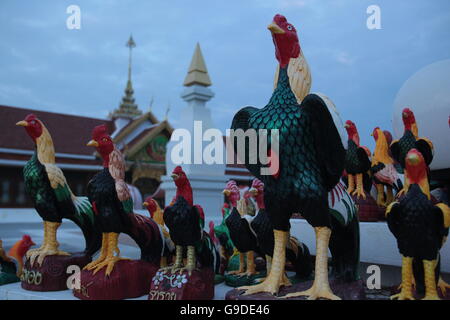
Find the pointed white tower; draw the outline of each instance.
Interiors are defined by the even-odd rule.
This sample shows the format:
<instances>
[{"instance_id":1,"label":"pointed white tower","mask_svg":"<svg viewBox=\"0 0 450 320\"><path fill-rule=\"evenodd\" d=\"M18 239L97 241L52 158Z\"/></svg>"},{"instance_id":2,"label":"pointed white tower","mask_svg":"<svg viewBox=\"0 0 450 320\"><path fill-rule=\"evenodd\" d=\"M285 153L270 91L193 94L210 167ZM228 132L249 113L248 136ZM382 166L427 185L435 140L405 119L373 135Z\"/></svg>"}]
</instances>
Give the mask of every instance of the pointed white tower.
<instances>
[{"instance_id":1,"label":"pointed white tower","mask_svg":"<svg viewBox=\"0 0 450 320\"><path fill-rule=\"evenodd\" d=\"M208 87L212 84L205 64L199 44L197 43L191 63L186 77L184 81L185 90L181 93L181 98L187 102L187 105L180 114L177 129L184 129L190 132L191 136L190 142L191 146L190 150L191 158L190 164L180 164L190 181L193 191L194 203L201 205L204 210L206 220L216 220L222 218L221 209L223 202L223 196L222 192L226 182L225 173L226 166L223 159L220 164L206 164L203 158L198 161L204 150L211 142L202 142L202 136L205 131L211 128L216 128L211 117L211 110L206 107L206 103L215 95ZM180 143L176 141L171 141L167 144L166 161L166 176L162 177L162 181L161 188L165 190L165 202L167 206L176 194L176 187L170 175L174 168L178 165L172 158L172 149ZM225 159L225 146L221 136L219 141L215 141L216 145L220 145ZM194 122L197 124L196 131L194 135ZM201 124L201 131L199 134L199 124Z\"/></svg>"}]
</instances>

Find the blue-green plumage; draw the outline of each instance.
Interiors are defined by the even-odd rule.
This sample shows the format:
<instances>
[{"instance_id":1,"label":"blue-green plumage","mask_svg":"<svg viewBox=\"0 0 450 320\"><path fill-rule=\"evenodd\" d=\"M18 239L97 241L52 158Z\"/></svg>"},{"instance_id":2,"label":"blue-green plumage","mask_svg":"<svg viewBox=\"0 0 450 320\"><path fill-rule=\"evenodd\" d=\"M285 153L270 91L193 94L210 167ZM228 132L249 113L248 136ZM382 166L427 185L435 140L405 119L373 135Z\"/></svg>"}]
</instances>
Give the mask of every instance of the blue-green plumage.
<instances>
[{"instance_id":1,"label":"blue-green plumage","mask_svg":"<svg viewBox=\"0 0 450 320\"><path fill-rule=\"evenodd\" d=\"M289 219L292 213L300 211L313 226L330 226L328 211L327 193L337 184L344 168L345 150L326 104L318 95L312 94L307 95L299 106L290 86L286 68L280 68L280 72L277 86L268 104L262 109L251 107L242 108L234 117L231 128L244 130L251 129L278 129L279 135L279 151L277 155L279 162L279 170L278 175L261 175L262 163L251 164L248 157L250 144L246 144L246 153L245 164L252 174L264 182L266 207L274 223L275 229L288 230L289 226ZM267 138L268 150L271 149L271 137Z\"/></svg>"}]
</instances>

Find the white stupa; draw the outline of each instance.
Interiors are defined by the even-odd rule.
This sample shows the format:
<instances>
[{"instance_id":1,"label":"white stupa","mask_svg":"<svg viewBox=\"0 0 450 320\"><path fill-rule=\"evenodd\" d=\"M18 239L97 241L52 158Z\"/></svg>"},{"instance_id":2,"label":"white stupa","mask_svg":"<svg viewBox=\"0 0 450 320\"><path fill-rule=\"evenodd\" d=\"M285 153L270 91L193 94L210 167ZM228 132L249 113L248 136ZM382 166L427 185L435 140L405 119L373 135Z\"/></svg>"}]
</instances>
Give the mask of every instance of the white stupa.
<instances>
[{"instance_id":1,"label":"white stupa","mask_svg":"<svg viewBox=\"0 0 450 320\"><path fill-rule=\"evenodd\" d=\"M394 104L393 122L394 134L394 139L400 138L403 134L404 128L401 115L403 108L408 107L414 112L419 131L419 136L428 138L433 142L434 148L434 157L430 167L431 170L450 169L450 129L449 125L450 107L450 59L433 63L423 68L410 77L403 85L397 94Z\"/></svg>"},{"instance_id":2,"label":"white stupa","mask_svg":"<svg viewBox=\"0 0 450 320\"><path fill-rule=\"evenodd\" d=\"M208 87L212 84L205 64L199 44L197 43L187 75L184 81L185 89L180 96L187 102L187 106L182 110L178 118L178 125L173 134L171 141L167 144L166 161L166 176L162 177L162 181L161 188L165 190L165 204L168 205L176 194L176 187L173 180L170 176L174 168L179 164L173 159L172 150L181 142L173 140L177 133L177 130L184 129L190 132L191 136L191 144L190 153L191 163L187 164L181 164L183 169L190 181L193 191L194 203L202 206L204 210L206 220L213 220L220 221L222 217L221 210L223 203L223 196L222 192L226 182L225 171L224 156L221 163L207 164L202 158L200 163L195 163L196 157L201 156L205 147L211 143L209 142L194 141L194 122L201 121L201 129L203 133L210 128L216 128L211 117L211 110L206 107L206 103L215 95ZM222 133L214 143L220 146L217 150L222 149L222 154L225 155L225 146L223 142Z\"/></svg>"}]
</instances>

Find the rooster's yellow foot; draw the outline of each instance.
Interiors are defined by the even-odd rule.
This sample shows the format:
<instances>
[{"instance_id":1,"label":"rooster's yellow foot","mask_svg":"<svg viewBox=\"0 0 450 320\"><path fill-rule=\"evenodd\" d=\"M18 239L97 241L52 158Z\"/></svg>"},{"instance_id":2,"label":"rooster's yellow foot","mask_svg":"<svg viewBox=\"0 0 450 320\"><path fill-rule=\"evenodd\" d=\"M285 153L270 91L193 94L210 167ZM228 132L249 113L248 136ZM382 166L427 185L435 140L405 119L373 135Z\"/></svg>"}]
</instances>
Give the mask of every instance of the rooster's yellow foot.
<instances>
[{"instance_id":1,"label":"rooster's yellow foot","mask_svg":"<svg viewBox=\"0 0 450 320\"><path fill-rule=\"evenodd\" d=\"M404 188L402 189L397 193L396 198L398 198L404 195L406 191L406 189Z\"/></svg>"},{"instance_id":2,"label":"rooster's yellow foot","mask_svg":"<svg viewBox=\"0 0 450 320\"><path fill-rule=\"evenodd\" d=\"M106 259L106 257L99 257L98 259L91 262L84 267L83 270L92 270L94 269Z\"/></svg>"},{"instance_id":3,"label":"rooster's yellow foot","mask_svg":"<svg viewBox=\"0 0 450 320\"><path fill-rule=\"evenodd\" d=\"M70 256L70 254L66 252L55 249L50 248L48 247L44 247L44 248L37 250L39 251L32 252L29 256L30 261L30 265L33 266L36 261L39 267L40 266L41 266L44 260L47 256L57 255L66 256Z\"/></svg>"},{"instance_id":4,"label":"rooster's yellow foot","mask_svg":"<svg viewBox=\"0 0 450 320\"><path fill-rule=\"evenodd\" d=\"M279 288L283 285L282 281L274 281L274 280L273 276L272 278L268 277L261 283L254 285L238 287L237 289L240 290L247 290L242 294L245 295L249 295L262 292L266 292L275 295L279 292Z\"/></svg>"},{"instance_id":5,"label":"rooster's yellow foot","mask_svg":"<svg viewBox=\"0 0 450 320\"><path fill-rule=\"evenodd\" d=\"M115 256L113 257L107 257L104 261L97 265L94 271L93 272L94 275L103 268L106 267L105 276L109 276L112 272L116 263L119 261L124 260L131 260L127 258L123 258Z\"/></svg>"},{"instance_id":6,"label":"rooster's yellow foot","mask_svg":"<svg viewBox=\"0 0 450 320\"><path fill-rule=\"evenodd\" d=\"M323 286L317 285L314 283L312 287L310 289L300 292L291 293L283 297L285 298L301 296L308 296L307 300L316 300L320 298L322 298L332 300L341 300L341 298L334 294L329 287L330 286Z\"/></svg>"},{"instance_id":7,"label":"rooster's yellow foot","mask_svg":"<svg viewBox=\"0 0 450 320\"><path fill-rule=\"evenodd\" d=\"M443 296L446 296L447 290L448 289L450 289L450 285L444 281L440 276L438 282L437 286L440 288L440 289Z\"/></svg>"},{"instance_id":8,"label":"rooster's yellow foot","mask_svg":"<svg viewBox=\"0 0 450 320\"><path fill-rule=\"evenodd\" d=\"M364 190L362 190L358 188L356 189L351 193L352 195L357 197L359 199L361 196L364 199L366 199L366 196Z\"/></svg>"},{"instance_id":9,"label":"rooster's yellow foot","mask_svg":"<svg viewBox=\"0 0 450 320\"><path fill-rule=\"evenodd\" d=\"M402 289L400 292L400 293L393 295L389 298L392 300L415 300L413 296L412 292L407 292L407 291Z\"/></svg>"}]
</instances>

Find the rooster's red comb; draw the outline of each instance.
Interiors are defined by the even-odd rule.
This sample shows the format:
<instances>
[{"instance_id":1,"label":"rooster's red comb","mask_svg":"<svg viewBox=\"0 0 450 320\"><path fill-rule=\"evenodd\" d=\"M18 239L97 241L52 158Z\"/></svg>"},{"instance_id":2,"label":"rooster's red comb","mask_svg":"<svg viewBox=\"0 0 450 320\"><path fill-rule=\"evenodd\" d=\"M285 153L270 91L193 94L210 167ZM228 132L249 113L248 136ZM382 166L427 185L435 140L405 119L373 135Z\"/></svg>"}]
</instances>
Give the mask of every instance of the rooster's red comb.
<instances>
[{"instance_id":1,"label":"rooster's red comb","mask_svg":"<svg viewBox=\"0 0 450 320\"><path fill-rule=\"evenodd\" d=\"M107 126L104 124L95 127L92 132L92 137L95 141L96 140L100 138L105 135L108 135Z\"/></svg>"},{"instance_id":2,"label":"rooster's red comb","mask_svg":"<svg viewBox=\"0 0 450 320\"><path fill-rule=\"evenodd\" d=\"M173 173L176 174L184 173L184 172L181 166L178 166L174 168Z\"/></svg>"},{"instance_id":3,"label":"rooster's red comb","mask_svg":"<svg viewBox=\"0 0 450 320\"><path fill-rule=\"evenodd\" d=\"M31 113L32 114L28 114L25 118L25 121L30 122L28 121L37 120L37 118L35 114Z\"/></svg>"}]
</instances>

